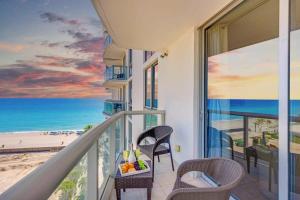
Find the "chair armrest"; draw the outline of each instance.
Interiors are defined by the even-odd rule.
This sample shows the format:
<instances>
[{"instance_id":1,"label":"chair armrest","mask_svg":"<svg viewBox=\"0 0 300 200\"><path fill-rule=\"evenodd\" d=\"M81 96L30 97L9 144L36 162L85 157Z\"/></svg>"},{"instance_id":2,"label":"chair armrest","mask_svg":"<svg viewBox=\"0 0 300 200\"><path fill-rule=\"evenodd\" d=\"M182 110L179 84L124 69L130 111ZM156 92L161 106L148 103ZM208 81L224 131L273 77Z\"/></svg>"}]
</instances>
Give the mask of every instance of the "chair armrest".
<instances>
[{"instance_id":1,"label":"chair armrest","mask_svg":"<svg viewBox=\"0 0 300 200\"><path fill-rule=\"evenodd\" d=\"M177 178L180 178L185 174L189 172L194 171L206 172L209 167L210 163L212 159L213 158L208 158L204 159L198 159L188 160L184 162L178 167L177 174Z\"/></svg>"},{"instance_id":2,"label":"chair armrest","mask_svg":"<svg viewBox=\"0 0 300 200\"><path fill-rule=\"evenodd\" d=\"M152 129L154 129L152 128L150 129L149 129L145 131L140 134L137 140L137 145L139 145L143 139L148 138L146 137L151 137L155 139Z\"/></svg>"}]
</instances>

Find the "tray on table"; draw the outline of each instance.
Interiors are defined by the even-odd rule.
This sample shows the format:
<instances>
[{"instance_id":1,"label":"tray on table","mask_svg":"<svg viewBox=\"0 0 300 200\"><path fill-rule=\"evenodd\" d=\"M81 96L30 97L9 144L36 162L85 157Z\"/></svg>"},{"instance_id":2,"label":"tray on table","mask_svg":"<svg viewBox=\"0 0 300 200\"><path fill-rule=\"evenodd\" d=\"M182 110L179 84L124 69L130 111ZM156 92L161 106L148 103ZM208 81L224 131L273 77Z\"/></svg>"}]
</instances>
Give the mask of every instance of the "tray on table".
<instances>
[{"instance_id":1,"label":"tray on table","mask_svg":"<svg viewBox=\"0 0 300 200\"><path fill-rule=\"evenodd\" d=\"M146 168L147 169L142 170L138 170L131 172L123 173L121 165L125 164L125 162L121 162L118 166L119 170L121 176L124 177L134 175L145 173L150 171L150 167L148 163L149 162L147 162L144 160L142 160Z\"/></svg>"}]
</instances>

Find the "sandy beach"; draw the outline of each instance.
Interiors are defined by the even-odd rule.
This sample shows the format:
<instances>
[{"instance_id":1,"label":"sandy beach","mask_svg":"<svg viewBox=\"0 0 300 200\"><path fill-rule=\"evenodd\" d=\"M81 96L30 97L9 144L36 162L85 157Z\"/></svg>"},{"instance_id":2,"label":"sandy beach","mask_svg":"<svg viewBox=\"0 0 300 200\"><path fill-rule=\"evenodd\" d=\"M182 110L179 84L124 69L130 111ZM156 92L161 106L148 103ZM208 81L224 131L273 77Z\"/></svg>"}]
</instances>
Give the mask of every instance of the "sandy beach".
<instances>
[{"instance_id":1,"label":"sandy beach","mask_svg":"<svg viewBox=\"0 0 300 200\"><path fill-rule=\"evenodd\" d=\"M65 134L54 135L46 134L46 132L35 132L33 133L25 133L1 134L0 132L0 149L22 148L41 147L48 147L65 146L69 144L73 141L79 136L76 133L70 134L67 135Z\"/></svg>"},{"instance_id":2,"label":"sandy beach","mask_svg":"<svg viewBox=\"0 0 300 200\"><path fill-rule=\"evenodd\" d=\"M46 161L58 152L37 152L35 153L30 153L8 154L0 154L0 193L4 192L7 189ZM5 149L28 148L49 147L66 146L79 137L77 134L69 134L51 135L44 132L35 132L33 133L22 133L4 134L0 134L0 149Z\"/></svg>"}]
</instances>

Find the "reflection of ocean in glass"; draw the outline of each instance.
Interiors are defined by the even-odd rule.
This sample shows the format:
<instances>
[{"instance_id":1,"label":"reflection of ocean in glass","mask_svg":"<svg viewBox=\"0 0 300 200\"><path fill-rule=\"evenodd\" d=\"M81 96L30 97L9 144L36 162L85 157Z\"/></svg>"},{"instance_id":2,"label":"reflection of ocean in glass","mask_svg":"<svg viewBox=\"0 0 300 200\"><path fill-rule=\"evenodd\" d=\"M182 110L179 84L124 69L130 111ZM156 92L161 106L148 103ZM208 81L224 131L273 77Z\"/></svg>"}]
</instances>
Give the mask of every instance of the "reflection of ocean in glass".
<instances>
[{"instance_id":1,"label":"reflection of ocean in glass","mask_svg":"<svg viewBox=\"0 0 300 200\"><path fill-rule=\"evenodd\" d=\"M278 115L278 100L259 100L239 99L209 99L208 102L208 110L215 110L215 106L217 103L218 107L218 112L220 108L223 111L228 111L243 112L261 114ZM300 110L300 100L291 100L292 104L291 105L291 115L294 116L299 116ZM213 113L210 119L213 120L235 119L236 119L240 118L237 116L227 115L223 115L221 119L219 114L214 115Z\"/></svg>"},{"instance_id":2,"label":"reflection of ocean in glass","mask_svg":"<svg viewBox=\"0 0 300 200\"><path fill-rule=\"evenodd\" d=\"M99 99L17 99L11 98L13 99L0 99L0 132L36 131L66 130L81 130L88 124L98 124L104 121L104 117L102 113L103 109L103 100Z\"/></svg>"}]
</instances>

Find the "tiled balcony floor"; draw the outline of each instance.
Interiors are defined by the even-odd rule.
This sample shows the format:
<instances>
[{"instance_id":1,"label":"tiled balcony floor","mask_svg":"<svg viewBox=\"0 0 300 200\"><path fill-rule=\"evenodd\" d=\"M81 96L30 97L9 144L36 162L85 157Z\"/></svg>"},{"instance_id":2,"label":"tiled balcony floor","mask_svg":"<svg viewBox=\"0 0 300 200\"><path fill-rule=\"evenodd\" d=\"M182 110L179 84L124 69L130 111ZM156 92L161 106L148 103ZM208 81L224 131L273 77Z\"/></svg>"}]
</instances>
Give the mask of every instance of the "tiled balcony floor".
<instances>
[{"instance_id":1,"label":"tiled balcony floor","mask_svg":"<svg viewBox=\"0 0 300 200\"><path fill-rule=\"evenodd\" d=\"M155 174L152 192L152 200L165 200L168 195L172 190L174 183L175 183L177 166L175 163L175 172L173 172L171 166L170 157L166 155L160 157L160 162L157 162L157 158L155 161ZM254 200L274 199L262 194L258 187L257 182L254 178L246 174L245 177L237 188L235 188L233 192L237 198L236 199L243 200ZM124 193L121 189L121 200L146 200L146 189L128 189ZM212 187L208 183L202 180L197 179L193 179L192 176L186 175L181 179L191 184L195 185L198 187ZM113 189L109 200L116 200L116 193ZM230 197L230 200L235 200L235 198ZM147 159L146 157L143 159Z\"/></svg>"},{"instance_id":2,"label":"tiled balcony floor","mask_svg":"<svg viewBox=\"0 0 300 200\"><path fill-rule=\"evenodd\" d=\"M175 183L177 166L175 163L175 169L174 173L171 166L170 157L166 155L162 155L161 157L160 155L160 162L157 162L157 158L155 161L155 174L152 192L152 200L164 200L172 190L174 183ZM146 200L146 189L127 189L126 192L121 191L121 199L124 200ZM203 186L201 187L209 186L202 182L192 179L192 177L190 176L185 176L184 175L183 180L195 184L200 187ZM110 200L116 200L116 194L114 189L111 194Z\"/></svg>"}]
</instances>

